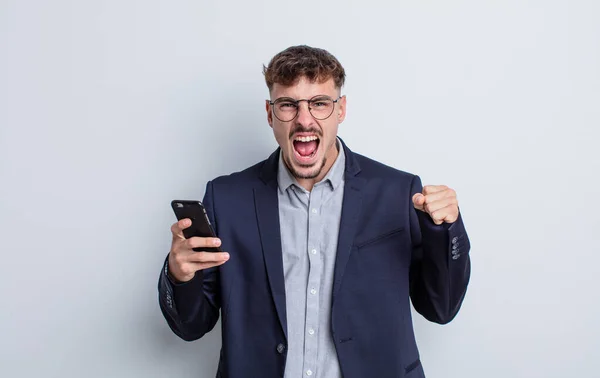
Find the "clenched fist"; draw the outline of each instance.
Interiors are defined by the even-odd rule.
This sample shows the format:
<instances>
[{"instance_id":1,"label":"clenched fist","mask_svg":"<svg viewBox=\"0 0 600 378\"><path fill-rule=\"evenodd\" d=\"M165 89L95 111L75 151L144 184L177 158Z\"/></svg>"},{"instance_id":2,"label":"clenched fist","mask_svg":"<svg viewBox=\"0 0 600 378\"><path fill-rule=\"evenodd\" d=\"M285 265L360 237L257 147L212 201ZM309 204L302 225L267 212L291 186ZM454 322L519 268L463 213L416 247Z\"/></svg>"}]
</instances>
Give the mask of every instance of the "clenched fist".
<instances>
[{"instance_id":1,"label":"clenched fist","mask_svg":"<svg viewBox=\"0 0 600 378\"><path fill-rule=\"evenodd\" d=\"M412 198L413 203L415 208L428 214L436 225L440 225L445 222L448 223L454 223L458 218L459 214L458 201L454 190L443 185L437 186L429 185L431 186L424 186L422 193L416 193Z\"/></svg>"},{"instance_id":2,"label":"clenched fist","mask_svg":"<svg viewBox=\"0 0 600 378\"><path fill-rule=\"evenodd\" d=\"M172 244L168 259L168 264L169 274L179 282L185 282L191 280L197 271L224 264L229 258L229 254L224 252L220 253L206 252L196 252L192 248L204 248L220 246L221 242L216 238L211 238L193 237L186 239L183 234L183 230L191 226L191 219L183 219L172 225L171 230L173 237Z\"/></svg>"}]
</instances>

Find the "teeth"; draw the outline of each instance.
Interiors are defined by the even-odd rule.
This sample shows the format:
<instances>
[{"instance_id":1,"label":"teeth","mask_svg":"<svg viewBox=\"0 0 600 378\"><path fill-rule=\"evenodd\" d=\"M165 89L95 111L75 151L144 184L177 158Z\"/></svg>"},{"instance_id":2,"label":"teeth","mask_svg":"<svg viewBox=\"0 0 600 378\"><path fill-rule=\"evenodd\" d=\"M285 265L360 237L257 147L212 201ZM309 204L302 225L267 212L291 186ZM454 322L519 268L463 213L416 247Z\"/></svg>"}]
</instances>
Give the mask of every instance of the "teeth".
<instances>
[{"instance_id":1,"label":"teeth","mask_svg":"<svg viewBox=\"0 0 600 378\"><path fill-rule=\"evenodd\" d=\"M293 139L296 141L305 142L309 142L315 140L319 139L318 138L317 136L300 136Z\"/></svg>"}]
</instances>

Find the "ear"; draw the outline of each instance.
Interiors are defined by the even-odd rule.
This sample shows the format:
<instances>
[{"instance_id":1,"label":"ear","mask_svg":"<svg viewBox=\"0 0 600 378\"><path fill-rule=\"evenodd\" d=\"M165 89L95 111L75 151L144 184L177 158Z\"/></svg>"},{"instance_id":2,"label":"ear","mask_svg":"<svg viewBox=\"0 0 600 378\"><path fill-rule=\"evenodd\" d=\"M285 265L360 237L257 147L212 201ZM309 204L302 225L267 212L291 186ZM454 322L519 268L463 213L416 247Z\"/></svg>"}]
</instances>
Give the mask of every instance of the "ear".
<instances>
[{"instance_id":1,"label":"ear","mask_svg":"<svg viewBox=\"0 0 600 378\"><path fill-rule=\"evenodd\" d=\"M338 108L336 113L337 115L338 123L342 123L344 121L346 114L346 96L344 95L338 100L337 105L338 103Z\"/></svg>"},{"instance_id":2,"label":"ear","mask_svg":"<svg viewBox=\"0 0 600 378\"><path fill-rule=\"evenodd\" d=\"M267 117L268 123L271 128L273 127L273 115L271 110L271 106L269 100L267 100L265 101L266 107Z\"/></svg>"}]
</instances>

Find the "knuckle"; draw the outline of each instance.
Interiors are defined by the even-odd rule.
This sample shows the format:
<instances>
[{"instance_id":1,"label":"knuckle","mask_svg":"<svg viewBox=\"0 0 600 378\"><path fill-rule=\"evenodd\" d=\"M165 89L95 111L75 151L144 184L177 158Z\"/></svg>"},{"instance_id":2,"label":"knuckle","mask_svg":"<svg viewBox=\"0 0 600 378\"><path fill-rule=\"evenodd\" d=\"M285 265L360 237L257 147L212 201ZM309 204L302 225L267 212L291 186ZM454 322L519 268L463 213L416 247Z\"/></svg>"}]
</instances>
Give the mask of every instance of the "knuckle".
<instances>
[{"instance_id":1,"label":"knuckle","mask_svg":"<svg viewBox=\"0 0 600 378\"><path fill-rule=\"evenodd\" d=\"M207 247L207 245L206 238L198 237L194 237L190 239L193 239L194 241L194 246L197 247Z\"/></svg>"},{"instance_id":2,"label":"knuckle","mask_svg":"<svg viewBox=\"0 0 600 378\"><path fill-rule=\"evenodd\" d=\"M199 244L196 239L196 237L192 237L186 240L186 245L187 243L188 248L194 248L200 246L197 244Z\"/></svg>"},{"instance_id":3,"label":"knuckle","mask_svg":"<svg viewBox=\"0 0 600 378\"><path fill-rule=\"evenodd\" d=\"M175 263L179 265L180 266L184 264L185 264L186 259L183 255L179 253L180 254L176 254L173 256Z\"/></svg>"},{"instance_id":4,"label":"knuckle","mask_svg":"<svg viewBox=\"0 0 600 378\"><path fill-rule=\"evenodd\" d=\"M191 237L193 238L186 239L186 247L190 249L202 246L198 241L196 237Z\"/></svg>"},{"instance_id":5,"label":"knuckle","mask_svg":"<svg viewBox=\"0 0 600 378\"><path fill-rule=\"evenodd\" d=\"M196 254L198 262L203 262L201 263L209 262L210 260L210 254L206 252L200 252Z\"/></svg>"},{"instance_id":6,"label":"knuckle","mask_svg":"<svg viewBox=\"0 0 600 378\"><path fill-rule=\"evenodd\" d=\"M206 252L206 257L207 261L214 262L218 261L221 259L219 258L220 254L218 253Z\"/></svg>"},{"instance_id":7,"label":"knuckle","mask_svg":"<svg viewBox=\"0 0 600 378\"><path fill-rule=\"evenodd\" d=\"M173 256L176 256L180 254L181 252L180 245L181 244L176 242L172 244L170 252Z\"/></svg>"}]
</instances>

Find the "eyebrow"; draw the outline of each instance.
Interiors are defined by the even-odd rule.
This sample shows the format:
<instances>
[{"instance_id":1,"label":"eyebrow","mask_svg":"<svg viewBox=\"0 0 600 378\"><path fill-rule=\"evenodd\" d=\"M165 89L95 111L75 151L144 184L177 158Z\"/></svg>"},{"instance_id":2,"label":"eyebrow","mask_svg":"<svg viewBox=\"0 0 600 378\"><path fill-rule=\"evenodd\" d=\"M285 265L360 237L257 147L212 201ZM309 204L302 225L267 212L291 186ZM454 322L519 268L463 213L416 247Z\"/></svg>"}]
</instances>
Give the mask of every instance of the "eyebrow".
<instances>
[{"instance_id":1,"label":"eyebrow","mask_svg":"<svg viewBox=\"0 0 600 378\"><path fill-rule=\"evenodd\" d=\"M333 98L328 95L324 94L318 94L320 95L316 95L308 99L309 100L325 98ZM272 101L282 101L284 100L299 101L295 99L290 97L279 97Z\"/></svg>"}]
</instances>

